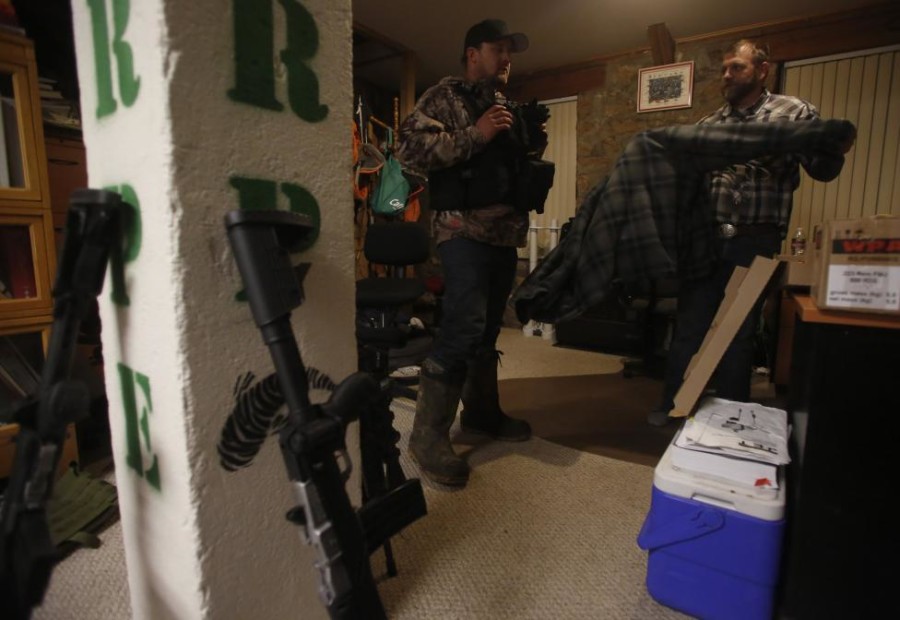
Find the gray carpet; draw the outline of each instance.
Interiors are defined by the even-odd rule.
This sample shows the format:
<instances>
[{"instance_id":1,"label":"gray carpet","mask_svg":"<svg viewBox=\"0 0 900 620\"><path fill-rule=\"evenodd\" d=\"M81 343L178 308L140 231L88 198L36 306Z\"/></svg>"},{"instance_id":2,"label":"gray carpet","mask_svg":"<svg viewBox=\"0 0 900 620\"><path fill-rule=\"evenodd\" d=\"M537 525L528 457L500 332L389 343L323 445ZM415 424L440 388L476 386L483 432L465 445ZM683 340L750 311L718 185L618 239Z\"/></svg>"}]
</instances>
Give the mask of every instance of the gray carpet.
<instances>
[{"instance_id":1,"label":"gray carpet","mask_svg":"<svg viewBox=\"0 0 900 620\"><path fill-rule=\"evenodd\" d=\"M458 492L425 484L429 514L391 541L400 575L388 579L381 550L373 555L373 569L390 619L602 618L607 619L671 619L685 617L652 601L644 587L646 556L634 542L648 508L652 483L652 468L584 452L536 438L524 443L484 442L465 437L453 430L455 440L474 468L469 486ZM120 522L103 531L101 548L78 550L56 568L45 601L32 616L39 620L124 619L130 617ZM414 404L400 399L395 402L396 427L404 434L403 447L411 426ZM410 476L416 476L416 467L404 459L404 467Z\"/></svg>"},{"instance_id":2,"label":"gray carpet","mask_svg":"<svg viewBox=\"0 0 900 620\"><path fill-rule=\"evenodd\" d=\"M621 372L601 374L508 379L500 381L501 400L507 413L528 420L537 436L555 443L582 451L652 467L656 465L680 425L674 422L664 427L653 427L646 423L646 415L657 406L662 388L660 380L639 376L625 379Z\"/></svg>"},{"instance_id":3,"label":"gray carpet","mask_svg":"<svg viewBox=\"0 0 900 620\"><path fill-rule=\"evenodd\" d=\"M429 514L394 539L393 548L400 573L396 578L384 579L379 588L390 618L406 619L443 618L537 619L556 618L661 619L685 617L652 601L645 588L646 555L634 542L649 506L653 468L579 451L538 438L522 443L488 442L461 434L454 426L454 440L474 468L467 488L454 492L425 483ZM397 426L406 437L414 408L410 401L396 401ZM383 557L378 552L374 564L376 575L384 576ZM415 476L415 467L405 460L405 471Z\"/></svg>"}]
</instances>

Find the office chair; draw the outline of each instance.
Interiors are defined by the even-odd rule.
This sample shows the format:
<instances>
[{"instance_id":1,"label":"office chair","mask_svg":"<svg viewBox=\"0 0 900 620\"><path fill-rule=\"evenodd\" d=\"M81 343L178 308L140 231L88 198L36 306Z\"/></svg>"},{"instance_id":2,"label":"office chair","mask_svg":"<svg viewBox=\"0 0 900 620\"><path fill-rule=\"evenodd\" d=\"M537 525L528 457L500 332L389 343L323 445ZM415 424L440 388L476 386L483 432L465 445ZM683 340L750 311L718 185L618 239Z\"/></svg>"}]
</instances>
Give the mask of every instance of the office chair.
<instances>
[{"instance_id":1,"label":"office chair","mask_svg":"<svg viewBox=\"0 0 900 620\"><path fill-rule=\"evenodd\" d=\"M369 276L357 281L356 290L357 323L356 330L360 369L375 374L377 378L384 379L399 368L418 364L425 358L430 350L432 339L428 328L411 325L409 308L428 291L424 280L406 276L406 267L426 262L430 253L429 239L424 227L416 222L388 221L370 223L365 235L363 252L370 265ZM395 388L395 395L415 398L415 391L404 385L401 378ZM383 273L378 273L376 266L383 266Z\"/></svg>"},{"instance_id":2,"label":"office chair","mask_svg":"<svg viewBox=\"0 0 900 620\"><path fill-rule=\"evenodd\" d=\"M419 223L399 221L370 222L364 237L363 252L369 264L369 275L356 282L356 331L359 369L371 374L381 386L377 415L360 418L360 441L363 476L363 501L382 495L390 488L397 488L406 478L399 464L397 443L401 435L393 428L393 413L390 408L393 397L404 396L416 400L416 391L402 380L390 376L398 367L419 364L428 355L432 339L428 331L411 326L408 310L426 291L426 285L421 279L405 276L406 267L424 262L429 257L430 249L427 231ZM388 575L397 575L389 542L384 545ZM365 481L375 481L377 488ZM382 488L381 481L386 481L386 488Z\"/></svg>"}]
</instances>

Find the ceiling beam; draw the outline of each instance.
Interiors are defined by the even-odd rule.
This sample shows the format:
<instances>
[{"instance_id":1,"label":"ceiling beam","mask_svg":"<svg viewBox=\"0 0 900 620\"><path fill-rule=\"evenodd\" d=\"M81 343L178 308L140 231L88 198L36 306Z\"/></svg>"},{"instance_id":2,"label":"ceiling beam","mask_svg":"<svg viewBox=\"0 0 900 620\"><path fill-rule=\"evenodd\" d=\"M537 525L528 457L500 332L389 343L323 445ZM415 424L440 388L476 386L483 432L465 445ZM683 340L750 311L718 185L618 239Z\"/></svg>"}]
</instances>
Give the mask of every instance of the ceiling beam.
<instances>
[{"instance_id":1,"label":"ceiling beam","mask_svg":"<svg viewBox=\"0 0 900 620\"><path fill-rule=\"evenodd\" d=\"M675 62L675 42L665 23L657 23L648 27L648 37L653 61L655 66L671 64Z\"/></svg>"}]
</instances>

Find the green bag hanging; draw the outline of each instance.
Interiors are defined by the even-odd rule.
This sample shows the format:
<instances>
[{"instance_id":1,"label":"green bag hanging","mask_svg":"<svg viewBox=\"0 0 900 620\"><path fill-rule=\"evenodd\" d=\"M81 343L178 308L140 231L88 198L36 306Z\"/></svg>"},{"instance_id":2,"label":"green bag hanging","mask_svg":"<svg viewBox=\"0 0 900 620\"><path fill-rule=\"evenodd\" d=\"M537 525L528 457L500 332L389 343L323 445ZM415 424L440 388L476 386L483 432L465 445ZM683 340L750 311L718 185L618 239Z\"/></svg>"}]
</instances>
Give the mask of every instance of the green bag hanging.
<instances>
[{"instance_id":1,"label":"green bag hanging","mask_svg":"<svg viewBox=\"0 0 900 620\"><path fill-rule=\"evenodd\" d=\"M410 186L402 171L401 165L392 155L388 155L385 164L380 173L380 177L372 201L372 208L374 212L385 215L392 215L402 212L406 207Z\"/></svg>"},{"instance_id":2,"label":"green bag hanging","mask_svg":"<svg viewBox=\"0 0 900 620\"><path fill-rule=\"evenodd\" d=\"M406 207L410 189L410 185L403 172L400 162L394 157L392 153L388 152L385 158L385 162L380 172L377 186L371 200L372 210L376 213L384 215L394 215L403 211ZM388 138L388 146L393 143L391 131Z\"/></svg>"}]
</instances>

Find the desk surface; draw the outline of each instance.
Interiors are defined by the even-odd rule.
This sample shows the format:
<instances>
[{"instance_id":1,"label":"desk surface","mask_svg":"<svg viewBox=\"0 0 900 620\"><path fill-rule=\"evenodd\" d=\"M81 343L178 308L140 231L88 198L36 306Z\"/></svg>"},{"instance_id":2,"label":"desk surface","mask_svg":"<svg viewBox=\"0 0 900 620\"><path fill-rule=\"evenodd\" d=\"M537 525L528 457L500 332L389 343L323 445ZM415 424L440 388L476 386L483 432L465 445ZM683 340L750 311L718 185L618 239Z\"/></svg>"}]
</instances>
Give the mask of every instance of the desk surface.
<instances>
[{"instance_id":1,"label":"desk surface","mask_svg":"<svg viewBox=\"0 0 900 620\"><path fill-rule=\"evenodd\" d=\"M795 303L795 307L799 318L805 322L810 322L865 327L900 329L900 315L846 311L826 310L820 309L812 298L807 294L792 293Z\"/></svg>"}]
</instances>

